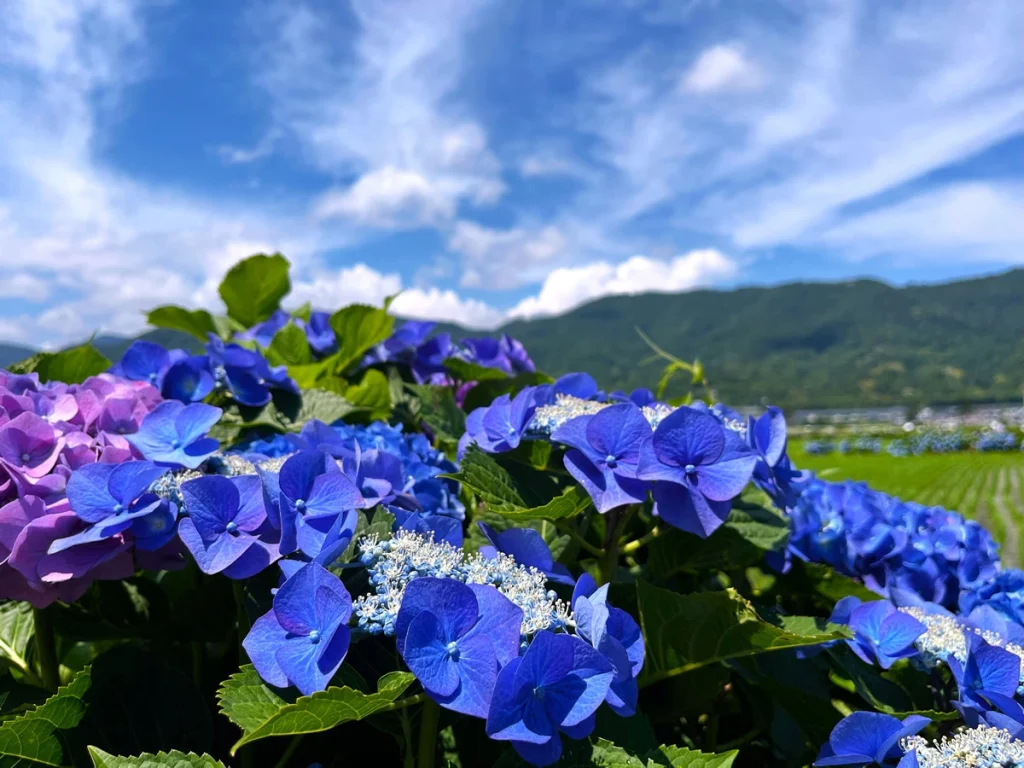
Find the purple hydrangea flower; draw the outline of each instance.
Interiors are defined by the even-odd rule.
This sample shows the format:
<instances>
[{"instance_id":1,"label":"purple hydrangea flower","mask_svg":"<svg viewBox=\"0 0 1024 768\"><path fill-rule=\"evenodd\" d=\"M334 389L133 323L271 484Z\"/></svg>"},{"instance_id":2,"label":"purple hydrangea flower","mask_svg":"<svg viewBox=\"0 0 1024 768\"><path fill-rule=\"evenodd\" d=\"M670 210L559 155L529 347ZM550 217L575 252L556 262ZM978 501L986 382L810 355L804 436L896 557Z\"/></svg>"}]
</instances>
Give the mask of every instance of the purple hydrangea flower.
<instances>
[{"instance_id":1,"label":"purple hydrangea flower","mask_svg":"<svg viewBox=\"0 0 1024 768\"><path fill-rule=\"evenodd\" d=\"M490 406L478 408L472 411L466 419L466 432L459 443L458 454L461 458L469 444L475 444L487 453L498 453L512 450L518 446L526 429L534 415L536 408L534 401L534 388L528 387L518 393L513 400L507 393L495 399Z\"/></svg>"},{"instance_id":2,"label":"purple hydrangea flower","mask_svg":"<svg viewBox=\"0 0 1024 768\"><path fill-rule=\"evenodd\" d=\"M310 563L299 570L280 587L274 597L272 609L254 623L243 644L258 673L268 684L281 688L295 685L305 696L324 689L341 665L349 649L350 635L347 623L352 611L351 597L339 579L317 563Z\"/></svg>"},{"instance_id":3,"label":"purple hydrangea flower","mask_svg":"<svg viewBox=\"0 0 1024 768\"><path fill-rule=\"evenodd\" d=\"M530 528L512 528L502 531L497 531L485 523L478 522L479 527L491 546L482 546L479 551L484 558L494 559L499 551L512 556L519 564L529 567L533 567L545 574L550 581L573 586L576 582L567 567L560 563L554 562L551 551L540 533Z\"/></svg>"},{"instance_id":4,"label":"purple hydrangea flower","mask_svg":"<svg viewBox=\"0 0 1024 768\"><path fill-rule=\"evenodd\" d=\"M523 611L490 585L467 585L455 579L424 577L411 581L405 591L395 625L396 641L399 653L430 695L445 708L486 719L499 668L518 657Z\"/></svg>"},{"instance_id":5,"label":"purple hydrangea flower","mask_svg":"<svg viewBox=\"0 0 1024 768\"><path fill-rule=\"evenodd\" d=\"M551 440L571 446L564 459L564 466L589 494L599 512L604 513L619 506L646 501L649 483L637 479L641 446L651 438L652 430L641 410L631 403L608 406L595 414L571 419L560 426L551 435Z\"/></svg>"},{"instance_id":6,"label":"purple hydrangea flower","mask_svg":"<svg viewBox=\"0 0 1024 768\"><path fill-rule=\"evenodd\" d=\"M276 543L277 531L268 524L260 481L257 476L245 475L235 477L205 476L183 483L180 488L184 508L188 516L179 522L179 536L194 557L200 569L207 574L222 573L231 579L245 579L261 571L281 557Z\"/></svg>"},{"instance_id":7,"label":"purple hydrangea flower","mask_svg":"<svg viewBox=\"0 0 1024 768\"><path fill-rule=\"evenodd\" d=\"M725 521L731 508L730 501L740 494L751 478L757 459L735 433L727 430L711 415L689 407L681 407L663 418L654 432L653 437L642 445L637 478L655 481L653 492L655 504L654 513L673 526L702 537L708 536Z\"/></svg>"},{"instance_id":8,"label":"purple hydrangea flower","mask_svg":"<svg viewBox=\"0 0 1024 768\"><path fill-rule=\"evenodd\" d=\"M615 674L613 666L603 655L579 638L544 630L535 636L524 656L511 659L501 670L496 681L485 728L490 739L510 741L522 758L536 766L551 765L559 759L562 750L559 730L576 739L588 736L594 728L596 710L605 699Z\"/></svg>"},{"instance_id":9,"label":"purple hydrangea flower","mask_svg":"<svg viewBox=\"0 0 1024 768\"><path fill-rule=\"evenodd\" d=\"M205 436L211 427L216 424L223 412L220 408L200 403L186 405L177 401L165 401L145 417L138 431L128 437L129 442L149 460L165 465L195 469L219 449L219 441Z\"/></svg>"},{"instance_id":10,"label":"purple hydrangea flower","mask_svg":"<svg viewBox=\"0 0 1024 768\"><path fill-rule=\"evenodd\" d=\"M903 739L918 733L930 723L930 719L912 714L901 721L891 715L862 711L852 713L839 722L832 731L828 743L824 745L814 766L863 766L867 765L892 766L899 761L899 768L904 768L911 763L902 761L903 752L900 743Z\"/></svg>"},{"instance_id":11,"label":"purple hydrangea flower","mask_svg":"<svg viewBox=\"0 0 1024 768\"><path fill-rule=\"evenodd\" d=\"M19 414L0 427L0 460L11 470L29 478L40 478L49 473L56 463L65 440L57 435L52 425L32 411Z\"/></svg>"}]
</instances>

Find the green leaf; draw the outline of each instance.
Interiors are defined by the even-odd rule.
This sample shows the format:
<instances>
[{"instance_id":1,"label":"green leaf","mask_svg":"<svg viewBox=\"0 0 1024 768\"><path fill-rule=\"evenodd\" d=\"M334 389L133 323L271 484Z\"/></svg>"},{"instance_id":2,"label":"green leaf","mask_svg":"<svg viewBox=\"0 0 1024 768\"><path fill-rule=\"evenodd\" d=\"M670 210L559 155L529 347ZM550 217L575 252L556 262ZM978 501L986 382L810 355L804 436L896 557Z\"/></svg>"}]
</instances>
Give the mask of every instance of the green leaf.
<instances>
[{"instance_id":1,"label":"green leaf","mask_svg":"<svg viewBox=\"0 0 1024 768\"><path fill-rule=\"evenodd\" d=\"M307 301L299 307L291 312L292 317L303 320L304 322L309 323L313 310L311 303Z\"/></svg>"},{"instance_id":2,"label":"green leaf","mask_svg":"<svg viewBox=\"0 0 1024 768\"><path fill-rule=\"evenodd\" d=\"M247 328L267 319L279 307L281 299L290 291L289 262L280 254L267 255L256 254L241 261L233 266L220 284L219 293L227 308L229 316Z\"/></svg>"},{"instance_id":3,"label":"green leaf","mask_svg":"<svg viewBox=\"0 0 1024 768\"><path fill-rule=\"evenodd\" d=\"M457 358L450 358L443 364L459 381L476 381L481 382L491 380L503 380L511 378L504 371L494 368L486 367Z\"/></svg>"},{"instance_id":4,"label":"green leaf","mask_svg":"<svg viewBox=\"0 0 1024 768\"><path fill-rule=\"evenodd\" d=\"M451 388L425 385L406 384L405 387L419 398L420 404L419 416L441 440L457 441L465 431L466 414L456 403Z\"/></svg>"},{"instance_id":5,"label":"green leaf","mask_svg":"<svg viewBox=\"0 0 1024 768\"><path fill-rule=\"evenodd\" d=\"M302 391L301 404L295 418L289 421L286 416L280 416L281 421L287 425L290 430L297 431L310 421L317 420L330 424L356 411L361 410L361 407L351 402L336 393L314 388Z\"/></svg>"},{"instance_id":6,"label":"green leaf","mask_svg":"<svg viewBox=\"0 0 1024 768\"><path fill-rule=\"evenodd\" d=\"M210 313L205 310L189 310L179 306L165 305L150 311L147 316L148 323L156 327L167 328L176 330L191 334L205 343L208 339L208 333L216 334L218 330Z\"/></svg>"},{"instance_id":7,"label":"green leaf","mask_svg":"<svg viewBox=\"0 0 1024 768\"><path fill-rule=\"evenodd\" d=\"M648 564L652 573L661 581L679 573L697 574L713 570L736 570L761 562L768 551L781 551L788 541L789 529L787 521L771 510L761 507L733 508L726 523L708 537L702 538L679 530L669 529L650 543Z\"/></svg>"},{"instance_id":8,"label":"green leaf","mask_svg":"<svg viewBox=\"0 0 1024 768\"><path fill-rule=\"evenodd\" d=\"M727 753L710 754L675 746L663 746L641 753L632 752L602 738L593 737L589 740L564 740L564 753L557 764L560 768L657 768L661 767L682 768L730 768L739 753L735 750ZM510 749L495 768L517 768L528 765Z\"/></svg>"},{"instance_id":9,"label":"green leaf","mask_svg":"<svg viewBox=\"0 0 1024 768\"><path fill-rule=\"evenodd\" d=\"M16 768L29 765L62 766L67 764L61 737L57 732L75 727L82 718L87 706L83 700L92 680L88 669L79 673L68 685L61 688L41 705L12 720L7 721L0 725L0 764L5 768Z\"/></svg>"},{"instance_id":10,"label":"green leaf","mask_svg":"<svg viewBox=\"0 0 1024 768\"><path fill-rule=\"evenodd\" d=\"M852 637L846 628L811 617L784 617L771 624L756 613L752 605L733 590L682 595L637 580L638 605L647 651L647 662L641 684L645 685L716 662L783 649L813 645Z\"/></svg>"},{"instance_id":11,"label":"green leaf","mask_svg":"<svg viewBox=\"0 0 1024 768\"><path fill-rule=\"evenodd\" d=\"M50 353L40 352L24 359L10 364L6 366L6 370L15 374L23 374L35 371L40 361L46 357Z\"/></svg>"},{"instance_id":12,"label":"green leaf","mask_svg":"<svg viewBox=\"0 0 1024 768\"><path fill-rule=\"evenodd\" d=\"M41 382L58 381L66 383L80 383L91 376L104 372L111 366L111 361L89 343L54 353L40 353L8 368L13 372L20 373L37 372Z\"/></svg>"},{"instance_id":13,"label":"green leaf","mask_svg":"<svg viewBox=\"0 0 1024 768\"><path fill-rule=\"evenodd\" d=\"M366 352L389 337L392 333L394 318L386 310L366 305L355 304L344 308L334 313L330 319L330 324L337 337L339 348L335 357L335 372L340 374L359 361Z\"/></svg>"},{"instance_id":14,"label":"green leaf","mask_svg":"<svg viewBox=\"0 0 1024 768\"><path fill-rule=\"evenodd\" d=\"M470 446L463 459L459 472L448 476L463 483L477 493L490 510L514 520L545 519L555 520L574 517L588 507L591 502L589 496L576 485L561 490L544 474L523 466L517 468L515 476L491 457L475 446Z\"/></svg>"},{"instance_id":15,"label":"green leaf","mask_svg":"<svg viewBox=\"0 0 1024 768\"><path fill-rule=\"evenodd\" d=\"M387 378L380 370L370 369L365 372L359 383L346 388L344 394L345 399L358 409L367 411L371 419L385 420L389 418L391 410L390 386Z\"/></svg>"},{"instance_id":16,"label":"green leaf","mask_svg":"<svg viewBox=\"0 0 1024 768\"><path fill-rule=\"evenodd\" d=\"M146 753L130 757L123 757L111 755L91 745L88 749L94 768L225 768L223 763L206 754L185 753L175 750L168 752Z\"/></svg>"},{"instance_id":17,"label":"green leaf","mask_svg":"<svg viewBox=\"0 0 1024 768\"><path fill-rule=\"evenodd\" d=\"M305 332L293 323L288 323L275 334L270 345L266 350L265 357L271 365L304 365L313 362L313 356Z\"/></svg>"},{"instance_id":18,"label":"green leaf","mask_svg":"<svg viewBox=\"0 0 1024 768\"><path fill-rule=\"evenodd\" d=\"M0 661L9 665L34 678L35 675L28 661L28 647L34 635L33 609L29 603L18 601L9 601L0 605Z\"/></svg>"},{"instance_id":19,"label":"green leaf","mask_svg":"<svg viewBox=\"0 0 1024 768\"><path fill-rule=\"evenodd\" d=\"M852 578L839 573L827 565L815 563L806 563L795 558L791 570L784 578L789 588L795 590L795 594L808 594L812 592L823 597L830 606L847 596L855 596L865 602L879 600L883 598Z\"/></svg>"},{"instance_id":20,"label":"green leaf","mask_svg":"<svg viewBox=\"0 0 1024 768\"><path fill-rule=\"evenodd\" d=\"M385 674L378 682L378 692L367 694L348 687L329 687L323 691L288 702L277 693L264 684L252 665L246 665L226 681L218 692L221 711L243 730L243 736L231 749L232 756L245 744L273 736L287 736L325 731L347 722L360 720L390 707L415 679L411 673L398 671Z\"/></svg>"},{"instance_id":21,"label":"green leaf","mask_svg":"<svg viewBox=\"0 0 1024 768\"><path fill-rule=\"evenodd\" d=\"M730 768L739 754L738 750L717 754L710 754L678 746L662 746L656 755L651 756L649 760L649 766L670 766L674 768Z\"/></svg>"}]
</instances>

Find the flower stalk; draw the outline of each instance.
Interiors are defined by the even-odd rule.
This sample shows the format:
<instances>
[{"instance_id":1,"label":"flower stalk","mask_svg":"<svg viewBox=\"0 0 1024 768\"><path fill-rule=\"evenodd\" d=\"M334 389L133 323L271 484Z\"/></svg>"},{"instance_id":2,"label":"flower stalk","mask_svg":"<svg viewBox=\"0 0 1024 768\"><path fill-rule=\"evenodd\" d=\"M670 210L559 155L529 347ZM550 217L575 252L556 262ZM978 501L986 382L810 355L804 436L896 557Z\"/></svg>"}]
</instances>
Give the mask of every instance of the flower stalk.
<instances>
[{"instance_id":1,"label":"flower stalk","mask_svg":"<svg viewBox=\"0 0 1024 768\"><path fill-rule=\"evenodd\" d=\"M55 636L51 616L45 609L33 608L34 634L39 666L39 677L44 687L49 691L56 692L60 684L59 661L57 654Z\"/></svg>"}]
</instances>

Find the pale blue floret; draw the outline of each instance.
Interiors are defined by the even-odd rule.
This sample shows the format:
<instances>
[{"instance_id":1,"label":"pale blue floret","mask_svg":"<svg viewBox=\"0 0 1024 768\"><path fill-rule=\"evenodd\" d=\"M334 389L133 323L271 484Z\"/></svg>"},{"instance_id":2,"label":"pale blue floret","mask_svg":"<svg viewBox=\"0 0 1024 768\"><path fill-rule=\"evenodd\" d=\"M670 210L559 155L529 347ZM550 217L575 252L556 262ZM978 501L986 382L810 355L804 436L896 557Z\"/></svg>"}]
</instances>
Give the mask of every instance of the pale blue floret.
<instances>
[{"instance_id":1,"label":"pale blue floret","mask_svg":"<svg viewBox=\"0 0 1024 768\"><path fill-rule=\"evenodd\" d=\"M919 768L963 768L968 765L974 768L1024 768L1024 742L1014 739L1008 731L982 725L944 738L929 745L923 737L915 736L907 739L902 743L905 750L915 750Z\"/></svg>"},{"instance_id":2,"label":"pale blue floret","mask_svg":"<svg viewBox=\"0 0 1024 768\"><path fill-rule=\"evenodd\" d=\"M541 571L518 564L510 555L500 553L489 559L476 554L468 554L444 542L436 542L413 531L399 530L393 539L381 541L373 535L359 541L360 563L366 567L374 592L355 600L355 612L360 630L369 634L394 635L396 620L406 585L414 579L421 577L451 578L469 584L492 584L523 611L522 633L525 638L543 629L557 630L572 626L571 612L568 606L546 587L547 578Z\"/></svg>"}]
</instances>

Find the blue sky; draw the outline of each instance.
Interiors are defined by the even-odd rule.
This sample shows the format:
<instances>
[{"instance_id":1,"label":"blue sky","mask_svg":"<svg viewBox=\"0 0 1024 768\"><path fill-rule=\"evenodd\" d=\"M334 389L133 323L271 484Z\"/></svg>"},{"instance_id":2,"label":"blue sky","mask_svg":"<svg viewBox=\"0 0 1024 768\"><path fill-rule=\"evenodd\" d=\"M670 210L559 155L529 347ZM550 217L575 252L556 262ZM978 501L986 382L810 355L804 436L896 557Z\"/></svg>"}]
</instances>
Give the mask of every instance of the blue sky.
<instances>
[{"instance_id":1,"label":"blue sky","mask_svg":"<svg viewBox=\"0 0 1024 768\"><path fill-rule=\"evenodd\" d=\"M234 0L5 0L0 37L0 339L53 346L101 330L131 334L143 328L142 310L164 302L217 308L216 282L233 261L252 252L280 250L294 262L294 304L309 300L325 309L402 292L395 306L400 313L492 328L506 319L557 313L605 294L871 275L895 282L940 280L1000 270L1024 261L1024 7L1018 0L887 2L808 0L537 0L332 0L243 2Z\"/></svg>"}]
</instances>

